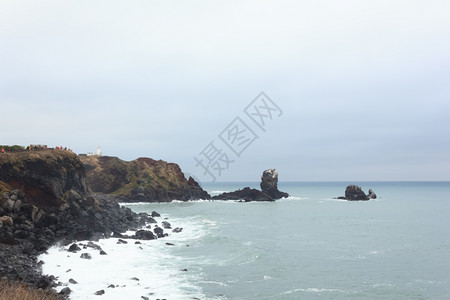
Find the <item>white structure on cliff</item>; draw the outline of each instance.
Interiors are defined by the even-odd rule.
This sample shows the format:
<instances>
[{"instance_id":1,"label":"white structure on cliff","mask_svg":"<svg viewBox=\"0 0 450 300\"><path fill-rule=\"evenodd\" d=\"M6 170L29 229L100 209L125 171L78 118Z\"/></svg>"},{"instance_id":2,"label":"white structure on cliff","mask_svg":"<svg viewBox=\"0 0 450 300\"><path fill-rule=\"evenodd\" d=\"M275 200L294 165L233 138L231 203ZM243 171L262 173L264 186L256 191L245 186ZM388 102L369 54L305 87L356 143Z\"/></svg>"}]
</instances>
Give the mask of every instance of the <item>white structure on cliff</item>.
<instances>
[{"instance_id":1,"label":"white structure on cliff","mask_svg":"<svg viewBox=\"0 0 450 300\"><path fill-rule=\"evenodd\" d=\"M96 152L97 153L93 153L91 152L87 153L87 156L102 156L101 148L102 147L98 146Z\"/></svg>"}]
</instances>

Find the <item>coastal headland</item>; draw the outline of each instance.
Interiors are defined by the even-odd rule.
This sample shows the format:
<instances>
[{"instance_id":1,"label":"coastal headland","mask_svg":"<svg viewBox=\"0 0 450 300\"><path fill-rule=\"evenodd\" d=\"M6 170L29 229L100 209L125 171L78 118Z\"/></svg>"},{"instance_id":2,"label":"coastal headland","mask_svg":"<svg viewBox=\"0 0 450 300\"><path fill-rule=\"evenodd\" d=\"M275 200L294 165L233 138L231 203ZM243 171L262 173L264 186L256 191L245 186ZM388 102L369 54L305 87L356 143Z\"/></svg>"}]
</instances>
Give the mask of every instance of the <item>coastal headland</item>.
<instances>
[{"instance_id":1,"label":"coastal headland","mask_svg":"<svg viewBox=\"0 0 450 300\"><path fill-rule=\"evenodd\" d=\"M0 153L0 278L5 278L11 281L19 281L40 288L52 287L56 284L54 276L42 276L37 256L58 242L68 245L81 240L90 240L94 242L100 238L114 237L141 239L155 239L167 236L165 231L172 228L166 224L154 227L152 232L149 224L157 223L154 218L158 216L156 212L151 216L144 213L136 214L129 209L119 205L117 200L127 199L126 195L121 194L113 195L92 192L86 174L85 166L78 155L61 147L57 149L21 149ZM131 165L130 170L140 164L145 166L145 170L150 171L150 165L159 170L149 174L149 180L153 174L160 174L158 185L164 190L162 174L165 174L167 187L182 186L178 191L194 191L205 192L191 180L181 178L183 174L177 165L158 162L148 159L142 159ZM177 195L169 189L167 193L156 194L167 196L158 199L168 201ZM128 230L137 231L132 237L119 234ZM131 184L133 179L139 177L136 170L126 183ZM105 158L105 161L116 161L120 165L119 159ZM176 228L171 232L180 232L182 228ZM161 170L168 165L166 174ZM68 294L67 289L62 294ZM142 230L145 225L148 229Z\"/></svg>"}]
</instances>

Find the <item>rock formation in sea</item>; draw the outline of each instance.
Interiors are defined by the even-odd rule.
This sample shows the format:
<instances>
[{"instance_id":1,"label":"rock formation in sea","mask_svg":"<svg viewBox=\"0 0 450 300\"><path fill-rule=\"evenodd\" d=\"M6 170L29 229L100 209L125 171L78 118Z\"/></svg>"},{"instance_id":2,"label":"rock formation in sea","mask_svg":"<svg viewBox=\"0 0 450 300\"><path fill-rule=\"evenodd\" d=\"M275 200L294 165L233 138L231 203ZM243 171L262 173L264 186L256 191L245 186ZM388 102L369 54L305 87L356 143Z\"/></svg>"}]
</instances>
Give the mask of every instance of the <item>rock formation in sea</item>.
<instances>
[{"instance_id":1,"label":"rock formation in sea","mask_svg":"<svg viewBox=\"0 0 450 300\"><path fill-rule=\"evenodd\" d=\"M275 169L264 170L261 180L260 184L262 191L256 189L252 189L248 187L232 192L228 192L212 197L213 200L241 200L246 202L255 201L274 201L281 198L290 196L287 193L279 191L277 186L278 180L278 174Z\"/></svg>"},{"instance_id":2,"label":"rock formation in sea","mask_svg":"<svg viewBox=\"0 0 450 300\"><path fill-rule=\"evenodd\" d=\"M355 185L348 185L346 188L345 192L345 196L336 198L340 199L352 201L364 201L377 198L376 194L371 190L373 189L369 189L369 193L367 196L364 192L359 186Z\"/></svg>"},{"instance_id":3,"label":"rock formation in sea","mask_svg":"<svg viewBox=\"0 0 450 300\"><path fill-rule=\"evenodd\" d=\"M92 195L87 184L84 167L77 155L69 151L59 150L43 150L39 151L25 151L14 153L0 153L0 277L6 277L12 280L20 280L43 288L52 284L52 278L40 275L36 257L57 241L68 241L87 239L96 239L110 235L114 232L122 232L145 225L150 216L143 214L137 214L124 207L120 207L116 201L104 195Z\"/></svg>"},{"instance_id":4,"label":"rock formation in sea","mask_svg":"<svg viewBox=\"0 0 450 300\"><path fill-rule=\"evenodd\" d=\"M211 199L210 195L200 187L200 186L192 177L186 178L178 165L161 160L154 160L150 158L139 158L130 162L124 161L116 157L104 156L79 156L86 169L87 181L90 188L93 192L102 193L119 197L124 202L169 202L173 200L186 200Z\"/></svg>"},{"instance_id":5,"label":"rock formation in sea","mask_svg":"<svg viewBox=\"0 0 450 300\"><path fill-rule=\"evenodd\" d=\"M284 198L289 196L288 193L282 192L278 190L278 174L276 170L274 169L269 169L264 171L261 177L261 181L260 185L262 192L263 192L270 196L271 198L276 199Z\"/></svg>"}]
</instances>

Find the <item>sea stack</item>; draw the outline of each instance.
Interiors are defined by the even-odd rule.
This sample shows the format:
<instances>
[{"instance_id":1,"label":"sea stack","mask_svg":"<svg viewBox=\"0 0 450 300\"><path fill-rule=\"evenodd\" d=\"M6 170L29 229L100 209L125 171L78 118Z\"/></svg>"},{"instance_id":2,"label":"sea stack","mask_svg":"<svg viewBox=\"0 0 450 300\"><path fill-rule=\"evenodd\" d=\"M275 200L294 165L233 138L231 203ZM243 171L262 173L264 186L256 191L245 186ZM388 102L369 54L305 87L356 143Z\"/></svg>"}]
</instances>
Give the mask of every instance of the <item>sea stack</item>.
<instances>
[{"instance_id":1,"label":"sea stack","mask_svg":"<svg viewBox=\"0 0 450 300\"><path fill-rule=\"evenodd\" d=\"M364 201L377 198L376 194L372 191L372 189L369 190L369 194L367 196L364 192L359 186L355 185L348 185L346 188L344 197L338 197L338 199L340 199L352 201Z\"/></svg>"},{"instance_id":2,"label":"sea stack","mask_svg":"<svg viewBox=\"0 0 450 300\"><path fill-rule=\"evenodd\" d=\"M266 193L268 195L273 199L277 199L284 198L289 196L289 194L284 192L279 191L277 186L278 180L278 174L275 169L269 169L264 171L261 177L261 181L260 185L262 192Z\"/></svg>"}]
</instances>

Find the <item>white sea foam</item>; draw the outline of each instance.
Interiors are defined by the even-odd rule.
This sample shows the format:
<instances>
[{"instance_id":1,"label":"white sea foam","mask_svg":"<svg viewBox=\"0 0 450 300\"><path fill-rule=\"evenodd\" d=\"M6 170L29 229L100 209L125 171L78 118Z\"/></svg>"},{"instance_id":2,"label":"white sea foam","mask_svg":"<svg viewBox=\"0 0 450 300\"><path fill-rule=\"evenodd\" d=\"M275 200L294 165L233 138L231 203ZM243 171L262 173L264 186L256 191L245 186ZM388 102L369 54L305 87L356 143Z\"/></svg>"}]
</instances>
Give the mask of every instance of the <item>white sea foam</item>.
<instances>
[{"instance_id":1,"label":"white sea foam","mask_svg":"<svg viewBox=\"0 0 450 300\"><path fill-rule=\"evenodd\" d=\"M200 287L192 283L197 281L196 274L184 270L183 260L173 255L171 251L186 247L186 242L200 237L205 233L195 223L187 219L179 223L171 219L172 224L185 229L180 233L172 233L168 238L148 241L138 241L142 244L135 244L135 240L127 239L128 244L117 244L118 238L103 239L96 243L108 254L101 256L99 251L89 247L76 253L67 252L68 246L64 247L56 245L50 248L46 254L41 255L39 259L44 261L43 273L56 276L63 286L68 286L72 291L70 296L72 300L83 299L92 299L97 290L105 290L104 299L141 299L141 297L174 299L199 298L204 299L205 297ZM80 259L81 253L89 253L93 259ZM69 283L69 279L76 280L76 284ZM84 245L89 242L83 241L76 244ZM174 246L165 244L171 242Z\"/></svg>"},{"instance_id":2,"label":"white sea foam","mask_svg":"<svg viewBox=\"0 0 450 300\"><path fill-rule=\"evenodd\" d=\"M347 294L352 293L354 292L350 291L339 289L317 288L310 287L308 288L299 288L287 291L282 294L286 295L296 293L310 293L314 294L331 293L343 293Z\"/></svg>"}]
</instances>

